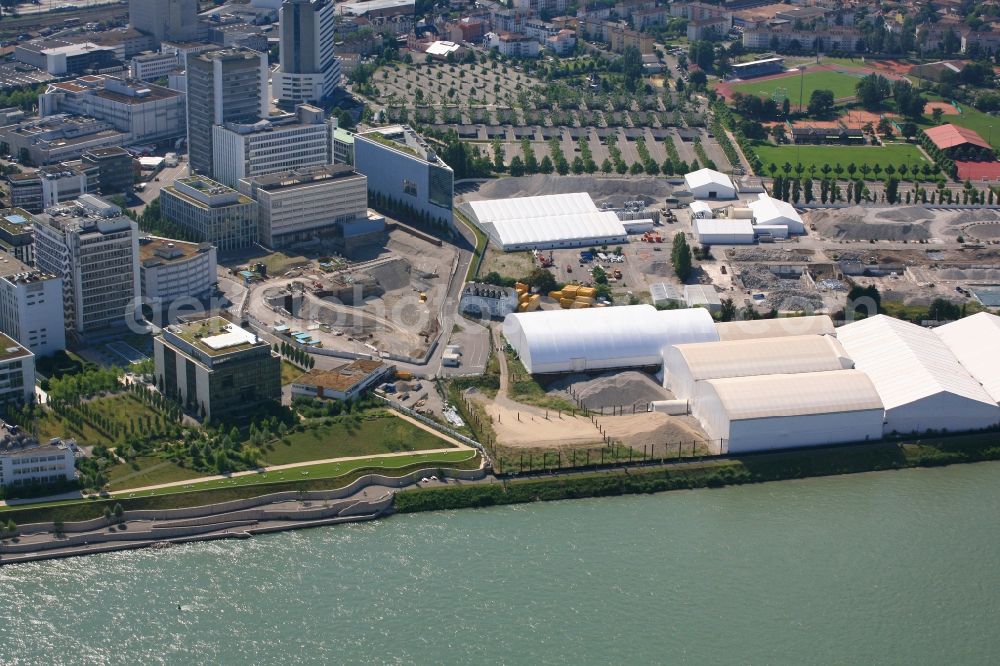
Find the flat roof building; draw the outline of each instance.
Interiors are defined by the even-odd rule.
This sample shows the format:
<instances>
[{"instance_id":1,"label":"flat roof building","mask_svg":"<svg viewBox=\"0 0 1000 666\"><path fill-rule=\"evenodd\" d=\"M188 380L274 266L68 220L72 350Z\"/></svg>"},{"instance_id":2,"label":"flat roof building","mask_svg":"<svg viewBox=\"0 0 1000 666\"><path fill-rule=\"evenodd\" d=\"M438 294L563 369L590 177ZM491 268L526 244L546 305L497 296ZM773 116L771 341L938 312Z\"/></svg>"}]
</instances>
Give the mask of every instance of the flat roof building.
<instances>
[{"instance_id":1,"label":"flat roof building","mask_svg":"<svg viewBox=\"0 0 1000 666\"><path fill-rule=\"evenodd\" d=\"M301 376L292 383L291 393L293 398L329 399L334 400L355 400L395 372L395 366L376 360L359 359L334 370L311 370Z\"/></svg>"},{"instance_id":2,"label":"flat roof building","mask_svg":"<svg viewBox=\"0 0 1000 666\"><path fill-rule=\"evenodd\" d=\"M306 102L318 102L331 97L341 81L341 65L334 53L335 10L333 0L286 0L281 6L279 20L280 44L280 62L272 77L273 97L281 103L290 105Z\"/></svg>"},{"instance_id":3,"label":"flat roof building","mask_svg":"<svg viewBox=\"0 0 1000 666\"><path fill-rule=\"evenodd\" d=\"M0 129L0 141L6 143L12 154L25 164L39 166L79 159L85 151L96 148L127 145L128 135L117 130L109 123L92 118L59 114L35 120L27 121Z\"/></svg>"},{"instance_id":4,"label":"flat roof building","mask_svg":"<svg viewBox=\"0 0 1000 666\"><path fill-rule=\"evenodd\" d=\"M367 214L368 187L366 177L347 165L329 165L242 179L239 183L239 191L256 201L258 206L258 241L269 248L277 248L337 230L343 235L356 235L362 227L367 234L384 229L384 220L380 223L370 223Z\"/></svg>"},{"instance_id":5,"label":"flat roof building","mask_svg":"<svg viewBox=\"0 0 1000 666\"><path fill-rule=\"evenodd\" d=\"M122 214L120 208L93 195L83 195L76 201L37 215L34 227L36 264L39 269L62 279L66 330L83 335L121 326L136 320L139 295L138 230L135 222Z\"/></svg>"},{"instance_id":6,"label":"flat roof building","mask_svg":"<svg viewBox=\"0 0 1000 666\"><path fill-rule=\"evenodd\" d=\"M24 264L30 266L34 264L34 249L33 226L35 219L32 214L22 208L14 207L0 210L0 250L12 256Z\"/></svg>"},{"instance_id":7,"label":"flat roof building","mask_svg":"<svg viewBox=\"0 0 1000 666\"><path fill-rule=\"evenodd\" d=\"M110 147L89 150L83 153L81 160L84 166L97 167L97 193L105 197L117 194L127 193L132 191L135 181L134 161L132 155L122 147Z\"/></svg>"},{"instance_id":8,"label":"flat roof building","mask_svg":"<svg viewBox=\"0 0 1000 666\"><path fill-rule=\"evenodd\" d=\"M39 98L39 112L42 117L63 113L91 117L105 122L126 135L125 143L152 143L186 136L186 94L147 82L107 76L86 76L74 80L52 83Z\"/></svg>"},{"instance_id":9,"label":"flat roof building","mask_svg":"<svg viewBox=\"0 0 1000 666\"><path fill-rule=\"evenodd\" d=\"M367 177L369 190L379 199L401 209L410 208L416 213L416 220L449 228L453 227L453 171L420 136L408 126L398 125L374 129L354 134L355 168Z\"/></svg>"},{"instance_id":10,"label":"flat roof building","mask_svg":"<svg viewBox=\"0 0 1000 666\"><path fill-rule=\"evenodd\" d=\"M161 190L161 208L164 218L186 230L199 241L211 243L221 251L227 251L246 248L257 242L257 206L253 199L202 175L176 179L173 184Z\"/></svg>"},{"instance_id":11,"label":"flat roof building","mask_svg":"<svg viewBox=\"0 0 1000 666\"><path fill-rule=\"evenodd\" d=\"M216 248L208 243L191 243L165 238L147 237L140 240L139 248L141 293L146 302L156 308L167 307L183 298L191 301L207 297L213 292L217 284L217 271Z\"/></svg>"},{"instance_id":12,"label":"flat roof building","mask_svg":"<svg viewBox=\"0 0 1000 666\"><path fill-rule=\"evenodd\" d=\"M250 123L227 123L212 127L214 179L234 188L240 179L311 167L333 164L331 134L333 126L327 122L322 109L303 104L298 106L295 112Z\"/></svg>"},{"instance_id":13,"label":"flat roof building","mask_svg":"<svg viewBox=\"0 0 1000 666\"><path fill-rule=\"evenodd\" d=\"M268 404L277 404L281 394L281 361L270 345L255 334L219 316L205 318L168 326L154 340L154 361L156 381L166 395L176 396L187 409L207 421L214 421L244 417Z\"/></svg>"},{"instance_id":14,"label":"flat roof building","mask_svg":"<svg viewBox=\"0 0 1000 666\"><path fill-rule=\"evenodd\" d=\"M41 178L38 173L33 172L11 173L6 176L12 207L24 210L31 213L38 213L43 211L42 198L42 187Z\"/></svg>"},{"instance_id":15,"label":"flat roof building","mask_svg":"<svg viewBox=\"0 0 1000 666\"><path fill-rule=\"evenodd\" d=\"M65 348L65 326L63 306L63 279L28 266L12 256L6 255L0 261L0 330L37 356L47 356Z\"/></svg>"},{"instance_id":16,"label":"flat roof building","mask_svg":"<svg viewBox=\"0 0 1000 666\"><path fill-rule=\"evenodd\" d=\"M187 57L187 120L189 163L191 174L212 175L214 167L212 127L228 123L254 123L269 115L269 73L266 54L242 48L206 52Z\"/></svg>"},{"instance_id":17,"label":"flat roof building","mask_svg":"<svg viewBox=\"0 0 1000 666\"><path fill-rule=\"evenodd\" d=\"M75 464L75 442L71 440L64 441L57 439L46 444L40 444L37 438L15 425L0 422L0 487L16 487L30 485L46 485L75 480L76 475Z\"/></svg>"}]
</instances>

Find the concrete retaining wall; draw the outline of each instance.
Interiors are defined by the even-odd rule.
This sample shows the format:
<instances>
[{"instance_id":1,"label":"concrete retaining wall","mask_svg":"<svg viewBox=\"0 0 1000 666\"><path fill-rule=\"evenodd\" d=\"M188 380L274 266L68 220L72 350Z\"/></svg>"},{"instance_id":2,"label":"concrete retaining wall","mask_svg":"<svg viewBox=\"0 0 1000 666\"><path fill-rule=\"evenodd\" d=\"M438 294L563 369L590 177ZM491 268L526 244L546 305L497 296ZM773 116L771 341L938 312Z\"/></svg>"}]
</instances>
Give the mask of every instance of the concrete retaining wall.
<instances>
[{"instance_id":1,"label":"concrete retaining wall","mask_svg":"<svg viewBox=\"0 0 1000 666\"><path fill-rule=\"evenodd\" d=\"M217 521L219 516L286 501L316 501L339 500L357 493L371 485L399 488L413 484L421 478L438 474L451 478L465 480L476 480L484 478L486 474L485 467L474 470L467 470L440 468L424 468L400 477L392 477L379 474L368 474L339 489L312 491L285 491L246 499L186 508L155 510L125 510L123 520L174 521L207 517ZM101 516L92 520L64 523L63 532L67 534L92 531L105 527L109 523ZM18 534L23 535L54 531L54 523L35 523L18 526Z\"/></svg>"}]
</instances>

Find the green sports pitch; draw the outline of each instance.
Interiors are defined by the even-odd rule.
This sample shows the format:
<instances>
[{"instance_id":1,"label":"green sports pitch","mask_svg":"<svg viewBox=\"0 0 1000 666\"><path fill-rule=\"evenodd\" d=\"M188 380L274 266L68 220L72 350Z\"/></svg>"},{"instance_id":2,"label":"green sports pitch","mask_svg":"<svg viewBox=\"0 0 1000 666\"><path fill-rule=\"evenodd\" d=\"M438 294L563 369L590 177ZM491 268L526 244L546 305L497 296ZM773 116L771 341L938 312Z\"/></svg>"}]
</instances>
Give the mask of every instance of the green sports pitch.
<instances>
[{"instance_id":1,"label":"green sports pitch","mask_svg":"<svg viewBox=\"0 0 1000 666\"><path fill-rule=\"evenodd\" d=\"M834 168L838 163L845 169L853 162L859 169L862 164L867 164L871 167L878 163L884 170L891 163L896 170L904 163L910 171L915 166L920 167L929 162L914 144L891 143L884 146L794 145L761 145L754 148L763 165L762 175L770 175L768 165L773 163L780 169L786 162L794 166L800 162L807 171L810 166L816 166L817 176L825 163Z\"/></svg>"},{"instance_id":2,"label":"green sports pitch","mask_svg":"<svg viewBox=\"0 0 1000 666\"><path fill-rule=\"evenodd\" d=\"M732 84L731 88L737 92L772 98L776 92L780 92L779 97L787 96L792 107L797 108L800 104L800 85L802 97L801 104L807 105L813 90L832 90L835 100L854 96L860 75L829 70L811 72L807 69L805 73L791 72L786 76L758 81L750 81Z\"/></svg>"}]
</instances>

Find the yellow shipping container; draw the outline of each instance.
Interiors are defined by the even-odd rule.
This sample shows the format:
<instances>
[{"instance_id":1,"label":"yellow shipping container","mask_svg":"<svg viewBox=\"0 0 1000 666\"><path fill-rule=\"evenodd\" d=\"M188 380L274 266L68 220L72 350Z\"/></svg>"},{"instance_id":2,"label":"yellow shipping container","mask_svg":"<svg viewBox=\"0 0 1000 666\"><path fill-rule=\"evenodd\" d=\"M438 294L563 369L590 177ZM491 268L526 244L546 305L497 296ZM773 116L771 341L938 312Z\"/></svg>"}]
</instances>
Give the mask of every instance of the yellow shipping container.
<instances>
[{"instance_id":1,"label":"yellow shipping container","mask_svg":"<svg viewBox=\"0 0 1000 666\"><path fill-rule=\"evenodd\" d=\"M548 296L553 299L556 300L560 300L563 296L562 292L560 291L551 291L553 292L549 292Z\"/></svg>"},{"instance_id":2,"label":"yellow shipping container","mask_svg":"<svg viewBox=\"0 0 1000 666\"><path fill-rule=\"evenodd\" d=\"M579 285L565 285L562 289L563 297L575 297L579 289Z\"/></svg>"},{"instance_id":3,"label":"yellow shipping container","mask_svg":"<svg viewBox=\"0 0 1000 666\"><path fill-rule=\"evenodd\" d=\"M538 294L534 294L530 296L530 300L533 302L540 302L540 295Z\"/></svg>"},{"instance_id":4,"label":"yellow shipping container","mask_svg":"<svg viewBox=\"0 0 1000 666\"><path fill-rule=\"evenodd\" d=\"M572 306L573 309L579 309L590 308L592 304L583 302L577 301L576 300Z\"/></svg>"},{"instance_id":5,"label":"yellow shipping container","mask_svg":"<svg viewBox=\"0 0 1000 666\"><path fill-rule=\"evenodd\" d=\"M578 296L574 301L579 304L582 303L588 304L588 305L593 303L594 299L593 297L582 296Z\"/></svg>"},{"instance_id":6,"label":"yellow shipping container","mask_svg":"<svg viewBox=\"0 0 1000 666\"><path fill-rule=\"evenodd\" d=\"M523 302L527 302L530 298L530 294L524 293L519 295L519 301L523 303Z\"/></svg>"},{"instance_id":7,"label":"yellow shipping container","mask_svg":"<svg viewBox=\"0 0 1000 666\"><path fill-rule=\"evenodd\" d=\"M578 297L584 296L585 297L592 297L596 295L596 289L592 287L580 287L577 292Z\"/></svg>"},{"instance_id":8,"label":"yellow shipping container","mask_svg":"<svg viewBox=\"0 0 1000 666\"><path fill-rule=\"evenodd\" d=\"M524 292L528 291L528 285L524 283L519 282L515 282L515 289L519 292Z\"/></svg>"},{"instance_id":9,"label":"yellow shipping container","mask_svg":"<svg viewBox=\"0 0 1000 666\"><path fill-rule=\"evenodd\" d=\"M560 306L563 308L570 308L575 301L571 298L564 298L560 300Z\"/></svg>"},{"instance_id":10,"label":"yellow shipping container","mask_svg":"<svg viewBox=\"0 0 1000 666\"><path fill-rule=\"evenodd\" d=\"M540 305L540 301L532 299L527 303L522 305L525 307L525 311L528 312L533 311L539 309Z\"/></svg>"},{"instance_id":11,"label":"yellow shipping container","mask_svg":"<svg viewBox=\"0 0 1000 666\"><path fill-rule=\"evenodd\" d=\"M517 308L518 312L526 312L528 308L528 303L520 303Z\"/></svg>"}]
</instances>

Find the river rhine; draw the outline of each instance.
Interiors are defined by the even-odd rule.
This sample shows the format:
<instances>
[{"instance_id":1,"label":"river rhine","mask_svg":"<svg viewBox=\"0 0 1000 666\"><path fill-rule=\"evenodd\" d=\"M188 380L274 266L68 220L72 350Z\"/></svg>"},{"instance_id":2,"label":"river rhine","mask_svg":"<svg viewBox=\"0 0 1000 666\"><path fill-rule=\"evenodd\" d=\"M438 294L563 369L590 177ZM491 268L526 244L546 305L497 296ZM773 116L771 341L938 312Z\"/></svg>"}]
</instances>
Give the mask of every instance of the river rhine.
<instances>
[{"instance_id":1,"label":"river rhine","mask_svg":"<svg viewBox=\"0 0 1000 666\"><path fill-rule=\"evenodd\" d=\"M1000 664L1000 462L937 469L904 471L707 490L400 516L377 522L287 533L258 538L0 567L0 664L197 664L496 663L519 664Z\"/></svg>"}]
</instances>

